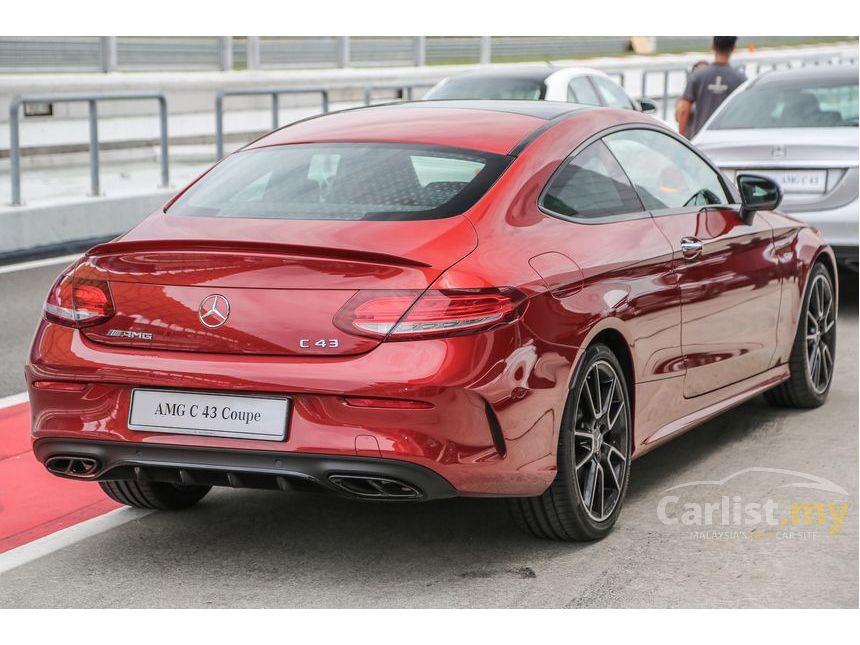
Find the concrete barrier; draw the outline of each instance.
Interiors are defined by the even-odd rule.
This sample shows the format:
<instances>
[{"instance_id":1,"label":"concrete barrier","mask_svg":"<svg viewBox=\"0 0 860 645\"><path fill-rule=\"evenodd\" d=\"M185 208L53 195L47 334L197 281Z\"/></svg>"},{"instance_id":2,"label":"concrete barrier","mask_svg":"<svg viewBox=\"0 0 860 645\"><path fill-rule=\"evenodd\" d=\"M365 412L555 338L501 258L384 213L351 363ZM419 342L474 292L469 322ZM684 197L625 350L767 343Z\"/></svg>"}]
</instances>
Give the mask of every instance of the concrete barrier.
<instances>
[{"instance_id":1,"label":"concrete barrier","mask_svg":"<svg viewBox=\"0 0 860 645\"><path fill-rule=\"evenodd\" d=\"M62 203L47 204L0 209L0 262L47 252L54 249L58 251L84 243L113 237L127 231L165 203L174 192L170 189L141 194L116 197L92 198L84 197L78 200L67 200Z\"/></svg>"}]
</instances>

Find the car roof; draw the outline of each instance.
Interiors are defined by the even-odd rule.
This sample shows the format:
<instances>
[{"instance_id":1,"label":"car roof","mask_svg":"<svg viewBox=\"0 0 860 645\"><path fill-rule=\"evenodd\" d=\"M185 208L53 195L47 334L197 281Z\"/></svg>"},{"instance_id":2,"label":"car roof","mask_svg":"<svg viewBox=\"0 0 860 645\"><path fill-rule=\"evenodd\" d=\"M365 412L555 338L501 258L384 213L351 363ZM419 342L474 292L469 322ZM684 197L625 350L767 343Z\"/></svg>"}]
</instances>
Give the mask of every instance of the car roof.
<instances>
[{"instance_id":1,"label":"car roof","mask_svg":"<svg viewBox=\"0 0 860 645\"><path fill-rule=\"evenodd\" d=\"M776 70L768 72L759 76L750 84L750 88L754 87L758 89L765 88L797 87L806 85L815 86L819 85L849 83L858 79L858 64L851 65L813 66L784 70Z\"/></svg>"},{"instance_id":2,"label":"car roof","mask_svg":"<svg viewBox=\"0 0 860 645\"><path fill-rule=\"evenodd\" d=\"M591 107L593 107L569 102L532 100L498 99L431 99L414 102L393 104L379 106L387 109L402 107L429 108L448 108L497 113L499 112L533 117L545 120L551 120L572 112Z\"/></svg>"},{"instance_id":3,"label":"car roof","mask_svg":"<svg viewBox=\"0 0 860 645\"><path fill-rule=\"evenodd\" d=\"M250 144L247 149L286 144L332 142L375 142L410 143L462 148L498 154L511 154L520 148L520 144L555 120L595 109L591 106L552 101L480 100L431 100L391 104L347 110L326 114L300 121L275 131Z\"/></svg>"}]
</instances>

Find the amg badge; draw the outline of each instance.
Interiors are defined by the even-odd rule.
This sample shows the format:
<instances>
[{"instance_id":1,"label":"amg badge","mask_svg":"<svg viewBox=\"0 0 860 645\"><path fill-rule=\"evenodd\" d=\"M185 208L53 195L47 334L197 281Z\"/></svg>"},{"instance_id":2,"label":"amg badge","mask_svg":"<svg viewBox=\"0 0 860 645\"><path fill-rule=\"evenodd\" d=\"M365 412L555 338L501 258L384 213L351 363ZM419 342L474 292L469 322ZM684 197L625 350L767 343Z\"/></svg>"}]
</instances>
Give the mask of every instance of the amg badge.
<instances>
[{"instance_id":1,"label":"amg badge","mask_svg":"<svg viewBox=\"0 0 860 645\"><path fill-rule=\"evenodd\" d=\"M115 337L120 337L143 340L152 340L152 333L125 330L109 329L106 336Z\"/></svg>"}]
</instances>

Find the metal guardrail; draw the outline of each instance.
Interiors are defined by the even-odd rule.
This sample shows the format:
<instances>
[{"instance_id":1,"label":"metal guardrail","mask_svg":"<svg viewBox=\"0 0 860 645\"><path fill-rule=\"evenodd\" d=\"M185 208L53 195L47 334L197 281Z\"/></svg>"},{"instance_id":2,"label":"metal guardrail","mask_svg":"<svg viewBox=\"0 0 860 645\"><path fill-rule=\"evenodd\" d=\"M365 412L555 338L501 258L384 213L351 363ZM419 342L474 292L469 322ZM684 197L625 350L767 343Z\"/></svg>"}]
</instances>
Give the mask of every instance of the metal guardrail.
<instances>
[{"instance_id":1,"label":"metal guardrail","mask_svg":"<svg viewBox=\"0 0 860 645\"><path fill-rule=\"evenodd\" d=\"M89 105L90 195L100 195L100 176L97 102L107 100L158 100L159 108L161 188L169 184L169 167L167 121L167 102L164 94L159 92L107 92L93 93L15 95L9 107L11 205L22 205L21 186L20 111L22 106L29 103L84 102ZM406 80L362 84L358 83L327 87L316 86L230 90L219 91L215 96L216 128L215 136L217 159L224 158L224 98L231 96L271 96L272 129L279 127L279 97L283 95L304 94L318 94L321 98L321 113L329 112L329 92L335 90L363 90L364 105L372 105L375 90L397 90L403 100L413 100L415 88L434 86L435 80ZM752 77L773 68L836 64L857 62L857 53L836 53L823 56L779 56L738 61L738 67L747 68ZM677 96L670 94L670 81L673 74L690 74L686 66L674 65L666 67L641 68L641 85L640 98L648 98L648 79L656 75L662 76L662 114L664 119L668 117L669 99ZM625 80L625 70L608 69L604 72L616 78L623 87Z\"/></svg>"},{"instance_id":2,"label":"metal guardrail","mask_svg":"<svg viewBox=\"0 0 860 645\"><path fill-rule=\"evenodd\" d=\"M157 100L159 105L160 155L161 187L167 187L169 183L169 167L166 99L164 93L148 92L106 92L93 94L83 93L24 95L17 95L12 98L9 108L11 204L15 206L21 205L20 132L19 113L22 106L29 103L84 102L88 103L90 172L90 196L100 196L100 176L97 105L98 101L139 100Z\"/></svg>"},{"instance_id":3,"label":"metal guardrail","mask_svg":"<svg viewBox=\"0 0 860 645\"><path fill-rule=\"evenodd\" d=\"M274 88L239 90L226 90L216 93L215 104L216 129L215 133L216 156L219 161L224 155L223 108L224 98L228 96L271 96L271 106L272 129L277 129L279 125L279 96L295 94L319 94L321 98L321 112L326 114L329 110L329 89L318 87L294 87L290 88Z\"/></svg>"},{"instance_id":4,"label":"metal guardrail","mask_svg":"<svg viewBox=\"0 0 860 645\"><path fill-rule=\"evenodd\" d=\"M224 98L230 96L271 96L271 120L272 129L277 129L279 125L279 96L284 95L309 94L319 94L321 98L321 113L328 113L330 104L329 89L355 89L356 85L345 85L337 88L307 87L275 88L268 88L241 90L226 90L218 92L215 99L215 107L216 129L215 133L216 155L218 161L224 157ZM364 105L371 105L374 90L399 90L405 100L412 100L414 88L431 87L438 81L405 81L366 84L363 89Z\"/></svg>"},{"instance_id":5,"label":"metal guardrail","mask_svg":"<svg viewBox=\"0 0 860 645\"><path fill-rule=\"evenodd\" d=\"M413 100L414 92L414 88L426 88L433 87L439 81L429 81L427 80L413 81L406 80L404 81L380 82L367 84L364 88L364 104L368 106L372 104L373 98L373 92L376 90L396 90L400 92L400 97L402 100L409 101Z\"/></svg>"},{"instance_id":6,"label":"metal guardrail","mask_svg":"<svg viewBox=\"0 0 860 645\"><path fill-rule=\"evenodd\" d=\"M689 67L685 66L675 66L671 67L656 69L643 69L641 73L641 81L640 98L649 98L647 94L647 82L649 77L655 75L659 74L663 76L661 103L661 117L665 120L668 115L669 92L670 76L676 72L684 72L685 78L689 75L690 71Z\"/></svg>"},{"instance_id":7,"label":"metal guardrail","mask_svg":"<svg viewBox=\"0 0 860 645\"><path fill-rule=\"evenodd\" d=\"M738 66L742 69L745 70L754 64L754 71L755 75L768 71L776 69L790 69L797 66L802 67L834 64L857 63L857 55L850 55L838 54L840 55L818 56L808 56L800 58L782 57L777 57L761 58L754 61L743 62Z\"/></svg>"}]
</instances>

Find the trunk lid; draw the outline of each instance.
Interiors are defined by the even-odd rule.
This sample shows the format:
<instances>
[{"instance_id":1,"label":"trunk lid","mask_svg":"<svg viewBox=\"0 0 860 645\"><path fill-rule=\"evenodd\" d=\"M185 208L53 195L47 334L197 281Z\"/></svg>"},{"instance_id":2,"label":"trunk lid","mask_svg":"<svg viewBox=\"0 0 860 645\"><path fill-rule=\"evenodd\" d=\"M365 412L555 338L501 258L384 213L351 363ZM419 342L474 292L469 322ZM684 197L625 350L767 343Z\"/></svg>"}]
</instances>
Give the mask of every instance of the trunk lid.
<instances>
[{"instance_id":1,"label":"trunk lid","mask_svg":"<svg viewBox=\"0 0 860 645\"><path fill-rule=\"evenodd\" d=\"M693 143L704 152L720 167L740 168L819 167L844 167L857 165L857 129L848 127L828 128L773 128L730 130L705 130L694 138Z\"/></svg>"},{"instance_id":2,"label":"trunk lid","mask_svg":"<svg viewBox=\"0 0 860 645\"><path fill-rule=\"evenodd\" d=\"M784 193L781 209L788 212L802 212L840 207L857 199L857 129L849 127L811 128L765 128L754 130L706 130L695 137L694 143L703 151L733 180L742 171L770 176L782 186Z\"/></svg>"},{"instance_id":3,"label":"trunk lid","mask_svg":"<svg viewBox=\"0 0 860 645\"><path fill-rule=\"evenodd\" d=\"M344 333L333 324L338 310L361 289L424 290L444 271L476 248L475 230L465 217L415 221L248 220L186 217L158 213L117 241L94 247L75 271L77 276L107 280L117 313L105 323L82 330L88 340L118 346L183 351L236 354L337 356L362 353L373 349L381 341Z\"/></svg>"}]
</instances>

